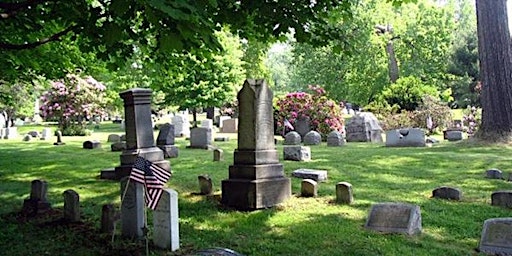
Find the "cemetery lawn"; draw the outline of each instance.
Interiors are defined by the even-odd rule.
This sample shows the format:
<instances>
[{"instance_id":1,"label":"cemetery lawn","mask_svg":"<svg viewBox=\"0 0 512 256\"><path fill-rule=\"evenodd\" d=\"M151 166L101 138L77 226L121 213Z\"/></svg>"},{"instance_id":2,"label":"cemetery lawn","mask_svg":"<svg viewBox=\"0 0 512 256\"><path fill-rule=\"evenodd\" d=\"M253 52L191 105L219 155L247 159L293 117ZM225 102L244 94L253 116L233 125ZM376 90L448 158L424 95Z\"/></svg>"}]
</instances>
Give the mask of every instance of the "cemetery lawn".
<instances>
[{"instance_id":1,"label":"cemetery lawn","mask_svg":"<svg viewBox=\"0 0 512 256\"><path fill-rule=\"evenodd\" d=\"M224 150L224 161L213 162L213 151L185 148L189 141L177 137L176 143L179 147L179 157L170 159L173 175L167 185L179 193L180 237L180 250L173 252L157 249L150 245L150 255L186 255L197 250L215 247L229 248L246 255L429 255L480 255L476 251L485 219L511 216L511 209L491 206L491 193L498 190L512 190L512 183L504 180L485 179L485 170L495 167L503 171L506 179L512 168L512 148L507 146L474 145L467 142L452 143L444 142L426 148L387 148L377 144L349 143L343 147L311 146L312 162L282 161L282 142L277 145L286 175L290 177L293 170L303 168L327 170L329 179L319 185L318 198L300 198L300 179L292 178L292 197L282 204L271 209L243 212L226 209L219 205L221 179L227 179L229 165L233 164L233 152L237 144L236 139L213 143ZM127 241L116 236L113 244L110 236L99 233L102 204L114 203L118 208L120 201L119 183L112 181L99 179L100 170L118 166L120 152L111 152L107 137L109 133L118 132L113 125L104 125L89 137L62 137L66 145L54 146L55 136L49 141L0 140L0 255L145 255L144 243ZM363 228L372 204L381 202L400 202L421 206L423 232L419 235L381 234ZM27 218L19 214L24 201L30 195L30 182L35 179L43 179L49 183L48 199L52 205L52 211L35 218ZM74 189L80 196L82 223L70 224L61 222L63 202L62 193L68 189ZM351 206L334 204L336 182L347 181L353 185L354 202ZM459 202L431 198L432 190L440 186L452 186L463 190L463 199ZM195 194L199 191L197 178L199 174L210 174L214 183L215 196L206 197ZM90 138L102 141L102 149L82 150L82 143ZM148 219L151 230L151 211Z\"/></svg>"}]
</instances>

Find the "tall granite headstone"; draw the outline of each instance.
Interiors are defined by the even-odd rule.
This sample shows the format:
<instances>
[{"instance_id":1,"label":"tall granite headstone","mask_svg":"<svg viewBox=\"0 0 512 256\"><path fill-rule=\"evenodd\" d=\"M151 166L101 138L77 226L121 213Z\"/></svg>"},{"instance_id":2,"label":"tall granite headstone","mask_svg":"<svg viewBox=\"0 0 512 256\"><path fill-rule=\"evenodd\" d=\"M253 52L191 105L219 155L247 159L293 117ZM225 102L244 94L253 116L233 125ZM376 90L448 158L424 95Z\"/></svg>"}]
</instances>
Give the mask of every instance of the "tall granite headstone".
<instances>
[{"instance_id":1,"label":"tall granite headstone","mask_svg":"<svg viewBox=\"0 0 512 256\"><path fill-rule=\"evenodd\" d=\"M121 233L122 237L134 239L140 239L143 237L144 219L144 185L140 183L130 180L128 176L121 179L121 213L120 217L121 223Z\"/></svg>"},{"instance_id":2,"label":"tall granite headstone","mask_svg":"<svg viewBox=\"0 0 512 256\"><path fill-rule=\"evenodd\" d=\"M274 125L272 104L273 94L264 80L247 79L238 94L239 112L238 147L234 153L234 164L229 167L229 178L222 181L222 204L240 210L253 210L270 207L282 202L291 196L291 180L284 176L283 165L279 163L279 157L275 146L273 130Z\"/></svg>"}]
</instances>

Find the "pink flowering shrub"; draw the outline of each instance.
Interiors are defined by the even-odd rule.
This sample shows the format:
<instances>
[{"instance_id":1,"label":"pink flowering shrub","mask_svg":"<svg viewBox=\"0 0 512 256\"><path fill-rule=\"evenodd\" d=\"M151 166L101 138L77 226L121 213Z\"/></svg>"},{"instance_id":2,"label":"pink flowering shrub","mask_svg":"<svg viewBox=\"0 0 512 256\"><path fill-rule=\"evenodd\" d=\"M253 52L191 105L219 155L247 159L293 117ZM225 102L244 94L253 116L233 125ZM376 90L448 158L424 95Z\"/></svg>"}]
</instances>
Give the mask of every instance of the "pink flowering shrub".
<instances>
[{"instance_id":1,"label":"pink flowering shrub","mask_svg":"<svg viewBox=\"0 0 512 256\"><path fill-rule=\"evenodd\" d=\"M284 134L285 125L286 119L293 127L300 117L309 118L312 130L318 131L324 137L330 132L335 130L344 133L344 119L341 111L342 107L334 101L329 99L325 95L325 91L322 87L316 86L309 86L309 90L312 93L300 92L289 93L283 97L277 99L275 110L275 117L277 124L277 129L280 134Z\"/></svg>"},{"instance_id":2,"label":"pink flowering shrub","mask_svg":"<svg viewBox=\"0 0 512 256\"><path fill-rule=\"evenodd\" d=\"M90 76L83 78L75 74L68 74L65 78L52 82L51 88L41 96L41 103L40 112L43 118L47 120L54 120L58 122L59 129L61 130L63 135L86 135L86 121L96 116L101 115L105 105L105 100L104 96L106 87L101 83Z\"/></svg>"}]
</instances>

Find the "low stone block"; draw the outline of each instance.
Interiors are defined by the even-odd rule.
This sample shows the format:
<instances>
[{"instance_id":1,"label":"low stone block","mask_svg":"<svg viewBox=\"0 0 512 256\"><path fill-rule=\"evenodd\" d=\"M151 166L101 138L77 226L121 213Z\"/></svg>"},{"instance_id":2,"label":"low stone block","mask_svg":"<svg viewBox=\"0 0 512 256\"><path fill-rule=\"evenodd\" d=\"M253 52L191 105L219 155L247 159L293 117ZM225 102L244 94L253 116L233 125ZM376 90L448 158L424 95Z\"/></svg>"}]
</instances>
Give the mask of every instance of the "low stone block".
<instances>
[{"instance_id":1,"label":"low stone block","mask_svg":"<svg viewBox=\"0 0 512 256\"><path fill-rule=\"evenodd\" d=\"M386 147L422 147L426 146L425 132L421 129L417 128L410 128L406 129L401 129L391 130L386 132L386 144L385 142Z\"/></svg>"},{"instance_id":2,"label":"low stone block","mask_svg":"<svg viewBox=\"0 0 512 256\"><path fill-rule=\"evenodd\" d=\"M512 208L512 190L510 191L497 191L492 193L491 198L491 205L495 206L499 206L508 208Z\"/></svg>"},{"instance_id":3,"label":"low stone block","mask_svg":"<svg viewBox=\"0 0 512 256\"><path fill-rule=\"evenodd\" d=\"M318 184L315 180L309 179L303 179L301 183L301 196L304 197L316 197L318 194Z\"/></svg>"},{"instance_id":4,"label":"low stone block","mask_svg":"<svg viewBox=\"0 0 512 256\"><path fill-rule=\"evenodd\" d=\"M337 131L333 131L327 135L327 146L333 147L337 147L345 145L345 141L341 133Z\"/></svg>"},{"instance_id":5,"label":"low stone block","mask_svg":"<svg viewBox=\"0 0 512 256\"><path fill-rule=\"evenodd\" d=\"M121 140L121 136L117 134L109 134L108 137L107 142L116 143L116 142L120 142Z\"/></svg>"},{"instance_id":6,"label":"low stone block","mask_svg":"<svg viewBox=\"0 0 512 256\"><path fill-rule=\"evenodd\" d=\"M310 147L304 146L299 146L284 146L283 149L284 156L284 160L301 161L307 161L311 160L311 152Z\"/></svg>"},{"instance_id":7,"label":"low stone block","mask_svg":"<svg viewBox=\"0 0 512 256\"><path fill-rule=\"evenodd\" d=\"M400 233L410 235L418 234L422 232L422 225L420 207L416 205L400 203L379 203L372 206L367 220L365 226L366 228L384 233Z\"/></svg>"},{"instance_id":8,"label":"low stone block","mask_svg":"<svg viewBox=\"0 0 512 256\"><path fill-rule=\"evenodd\" d=\"M432 197L436 198L453 200L460 201L462 197L462 193L460 189L455 188L451 187L442 186L437 188L432 191Z\"/></svg>"},{"instance_id":9,"label":"low stone block","mask_svg":"<svg viewBox=\"0 0 512 256\"><path fill-rule=\"evenodd\" d=\"M495 169L490 169L486 171L486 178L493 179L503 179L503 174L501 170Z\"/></svg>"},{"instance_id":10,"label":"low stone block","mask_svg":"<svg viewBox=\"0 0 512 256\"><path fill-rule=\"evenodd\" d=\"M111 151L115 152L122 151L126 149L126 142L124 141L118 141L120 142L116 142L112 144L111 145Z\"/></svg>"},{"instance_id":11,"label":"low stone block","mask_svg":"<svg viewBox=\"0 0 512 256\"><path fill-rule=\"evenodd\" d=\"M101 143L99 141L95 140L91 141L85 141L83 144L83 148L86 149L92 149L101 148Z\"/></svg>"},{"instance_id":12,"label":"low stone block","mask_svg":"<svg viewBox=\"0 0 512 256\"><path fill-rule=\"evenodd\" d=\"M447 131L445 136L448 141L459 141L463 139L463 132L461 131Z\"/></svg>"},{"instance_id":13,"label":"low stone block","mask_svg":"<svg viewBox=\"0 0 512 256\"><path fill-rule=\"evenodd\" d=\"M229 137L216 137L215 136L214 141L218 142L222 142L229 141Z\"/></svg>"},{"instance_id":14,"label":"low stone block","mask_svg":"<svg viewBox=\"0 0 512 256\"><path fill-rule=\"evenodd\" d=\"M317 181L323 181L327 180L328 176L327 175L327 171L325 170L305 169L297 169L292 172L292 176L295 177L305 179L311 179Z\"/></svg>"},{"instance_id":15,"label":"low stone block","mask_svg":"<svg viewBox=\"0 0 512 256\"><path fill-rule=\"evenodd\" d=\"M512 255L512 218L494 218L492 219L488 219L484 221L483 228L479 245L479 251L488 255Z\"/></svg>"}]
</instances>

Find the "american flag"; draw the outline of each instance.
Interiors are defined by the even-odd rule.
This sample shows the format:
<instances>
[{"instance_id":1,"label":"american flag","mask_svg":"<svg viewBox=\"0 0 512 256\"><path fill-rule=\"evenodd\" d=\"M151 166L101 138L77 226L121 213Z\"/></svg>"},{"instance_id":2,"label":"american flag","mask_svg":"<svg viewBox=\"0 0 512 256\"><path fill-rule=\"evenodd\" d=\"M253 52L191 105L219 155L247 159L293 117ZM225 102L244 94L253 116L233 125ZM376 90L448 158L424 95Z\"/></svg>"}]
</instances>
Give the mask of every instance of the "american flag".
<instances>
[{"instance_id":1,"label":"american flag","mask_svg":"<svg viewBox=\"0 0 512 256\"><path fill-rule=\"evenodd\" d=\"M142 183L145 187L145 194L146 204L150 209L155 210L159 200L161 196L164 185L169 179L171 175L168 171L164 169L142 157L137 156L130 175L130 179L136 182Z\"/></svg>"}]
</instances>

